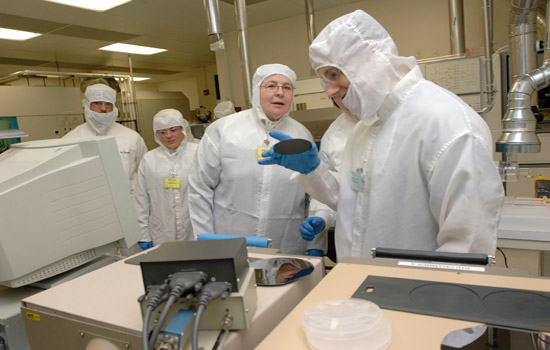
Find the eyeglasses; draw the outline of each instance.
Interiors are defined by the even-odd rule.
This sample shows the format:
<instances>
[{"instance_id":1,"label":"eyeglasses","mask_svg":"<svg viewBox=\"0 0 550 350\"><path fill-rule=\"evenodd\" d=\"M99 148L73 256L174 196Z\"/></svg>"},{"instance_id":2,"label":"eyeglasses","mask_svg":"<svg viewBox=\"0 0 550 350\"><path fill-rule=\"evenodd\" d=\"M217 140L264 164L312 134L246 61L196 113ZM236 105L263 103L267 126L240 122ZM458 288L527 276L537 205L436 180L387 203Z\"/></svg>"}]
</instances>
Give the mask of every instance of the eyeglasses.
<instances>
[{"instance_id":1,"label":"eyeglasses","mask_svg":"<svg viewBox=\"0 0 550 350\"><path fill-rule=\"evenodd\" d=\"M280 88L282 88L283 93L291 93L294 89L295 88L291 85L290 84L278 85L274 83L268 83L265 85L261 86L271 93L275 93Z\"/></svg>"},{"instance_id":2,"label":"eyeglasses","mask_svg":"<svg viewBox=\"0 0 550 350\"><path fill-rule=\"evenodd\" d=\"M342 73L338 68L332 67L331 68L327 70L321 75L320 80L322 86L325 87L327 83L332 85L336 85L340 79L342 74Z\"/></svg>"},{"instance_id":3,"label":"eyeglasses","mask_svg":"<svg viewBox=\"0 0 550 350\"><path fill-rule=\"evenodd\" d=\"M158 136L164 138L169 136L170 135L177 134L181 133L182 129L181 125L176 127L171 127L173 128L159 130L156 132Z\"/></svg>"}]
</instances>

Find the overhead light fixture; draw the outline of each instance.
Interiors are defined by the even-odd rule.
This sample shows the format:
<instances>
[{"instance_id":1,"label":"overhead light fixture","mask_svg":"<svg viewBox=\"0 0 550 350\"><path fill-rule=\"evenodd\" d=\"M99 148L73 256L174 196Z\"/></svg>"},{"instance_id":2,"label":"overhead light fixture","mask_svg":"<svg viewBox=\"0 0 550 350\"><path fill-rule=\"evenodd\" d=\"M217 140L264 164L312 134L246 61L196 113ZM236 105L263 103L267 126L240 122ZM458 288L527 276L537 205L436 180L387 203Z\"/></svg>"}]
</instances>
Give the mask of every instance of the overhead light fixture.
<instances>
[{"instance_id":1,"label":"overhead light fixture","mask_svg":"<svg viewBox=\"0 0 550 350\"><path fill-rule=\"evenodd\" d=\"M41 35L43 34L16 30L4 28L0 28L0 39L17 40L21 41L33 38Z\"/></svg>"},{"instance_id":2,"label":"overhead light fixture","mask_svg":"<svg viewBox=\"0 0 550 350\"><path fill-rule=\"evenodd\" d=\"M135 82L140 81L148 80L151 78L145 77L133 77L133 81L137 81Z\"/></svg>"},{"instance_id":3,"label":"overhead light fixture","mask_svg":"<svg viewBox=\"0 0 550 350\"><path fill-rule=\"evenodd\" d=\"M117 52L130 53L144 55L149 55L156 54L161 52L168 51L166 49L162 49L143 46L118 43L99 48L99 50L113 51Z\"/></svg>"},{"instance_id":4,"label":"overhead light fixture","mask_svg":"<svg viewBox=\"0 0 550 350\"><path fill-rule=\"evenodd\" d=\"M94 1L86 0L44 0L51 2L69 6L71 6L91 10L101 12L103 12L131 1L132 0L92 0Z\"/></svg>"}]
</instances>

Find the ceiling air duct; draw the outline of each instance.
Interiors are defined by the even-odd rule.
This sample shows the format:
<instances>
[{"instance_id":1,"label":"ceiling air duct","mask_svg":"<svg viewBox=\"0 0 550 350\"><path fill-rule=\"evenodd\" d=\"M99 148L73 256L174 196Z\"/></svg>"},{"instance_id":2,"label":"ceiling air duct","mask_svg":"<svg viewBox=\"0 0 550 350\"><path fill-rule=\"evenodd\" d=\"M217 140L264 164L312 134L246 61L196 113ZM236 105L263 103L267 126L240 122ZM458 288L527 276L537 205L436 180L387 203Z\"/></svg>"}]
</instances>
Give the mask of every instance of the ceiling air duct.
<instances>
[{"instance_id":1,"label":"ceiling air duct","mask_svg":"<svg viewBox=\"0 0 550 350\"><path fill-rule=\"evenodd\" d=\"M546 45L544 56L544 62L542 66L529 73L523 75L515 81L508 95L508 105L506 113L502 121L503 132L496 144L496 151L506 154L517 153L540 153L541 143L535 132L536 126L536 120L531 110L531 99L534 92L550 84L550 51ZM529 57L534 57L536 51L534 41L536 31L535 24L535 10L537 1L512 0L512 7L510 17L510 49L512 76L514 80L514 71L521 73L523 67L529 64ZM548 1L546 13L548 24L549 8ZM546 31L546 41L548 44L548 25Z\"/></svg>"}]
</instances>

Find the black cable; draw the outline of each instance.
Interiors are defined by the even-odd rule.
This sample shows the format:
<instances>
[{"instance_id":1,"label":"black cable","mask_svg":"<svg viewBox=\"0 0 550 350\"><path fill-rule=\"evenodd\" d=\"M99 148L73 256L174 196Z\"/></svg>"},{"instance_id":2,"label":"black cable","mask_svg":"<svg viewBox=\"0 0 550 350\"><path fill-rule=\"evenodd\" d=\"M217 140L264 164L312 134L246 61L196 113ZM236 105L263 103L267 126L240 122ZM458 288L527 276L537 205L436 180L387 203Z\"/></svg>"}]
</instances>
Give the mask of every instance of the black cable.
<instances>
[{"instance_id":1,"label":"black cable","mask_svg":"<svg viewBox=\"0 0 550 350\"><path fill-rule=\"evenodd\" d=\"M153 285L147 287L147 294L148 304L147 304L143 322L142 333L142 344L143 350L149 350L148 340L149 326L151 316L153 312L166 298L168 290L168 282L166 279L162 285ZM140 303L144 301L145 296L141 296L138 300Z\"/></svg>"},{"instance_id":2,"label":"black cable","mask_svg":"<svg viewBox=\"0 0 550 350\"><path fill-rule=\"evenodd\" d=\"M506 255L504 253L501 248L498 248L497 246L497 250L500 251L500 252L503 256L506 269L507 268L509 268Z\"/></svg>"},{"instance_id":3,"label":"black cable","mask_svg":"<svg viewBox=\"0 0 550 350\"><path fill-rule=\"evenodd\" d=\"M198 350L198 340L199 324L203 313L207 306L203 305L199 305L197 309L196 318L195 317L195 322L192 334L192 350Z\"/></svg>"},{"instance_id":4,"label":"black cable","mask_svg":"<svg viewBox=\"0 0 550 350\"><path fill-rule=\"evenodd\" d=\"M192 350L198 350L198 338L199 324L203 313L212 300L219 298L226 299L229 294L231 290L231 283L227 282L210 282L205 285L201 291L198 297L198 305L192 337Z\"/></svg>"},{"instance_id":5,"label":"black cable","mask_svg":"<svg viewBox=\"0 0 550 350\"><path fill-rule=\"evenodd\" d=\"M198 271L196 272L178 272L168 276L170 291L170 295L167 301L150 338L148 344L149 349L152 349L169 313L172 306L186 291L192 290L196 292L200 291L208 276L202 272Z\"/></svg>"}]
</instances>

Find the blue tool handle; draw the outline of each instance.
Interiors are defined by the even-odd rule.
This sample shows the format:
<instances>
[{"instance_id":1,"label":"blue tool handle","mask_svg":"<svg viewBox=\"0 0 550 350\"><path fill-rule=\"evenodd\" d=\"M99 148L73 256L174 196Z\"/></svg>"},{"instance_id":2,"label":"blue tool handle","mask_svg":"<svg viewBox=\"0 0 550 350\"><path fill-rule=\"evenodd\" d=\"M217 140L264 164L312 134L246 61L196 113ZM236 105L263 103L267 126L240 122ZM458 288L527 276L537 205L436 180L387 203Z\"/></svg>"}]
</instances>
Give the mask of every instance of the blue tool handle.
<instances>
[{"instance_id":1,"label":"blue tool handle","mask_svg":"<svg viewBox=\"0 0 550 350\"><path fill-rule=\"evenodd\" d=\"M198 240L212 240L217 239L240 238L245 238L247 246L259 247L263 248L267 248L271 246L271 240L265 237L243 236L232 235L214 234L209 234L203 233L199 235Z\"/></svg>"}]
</instances>

